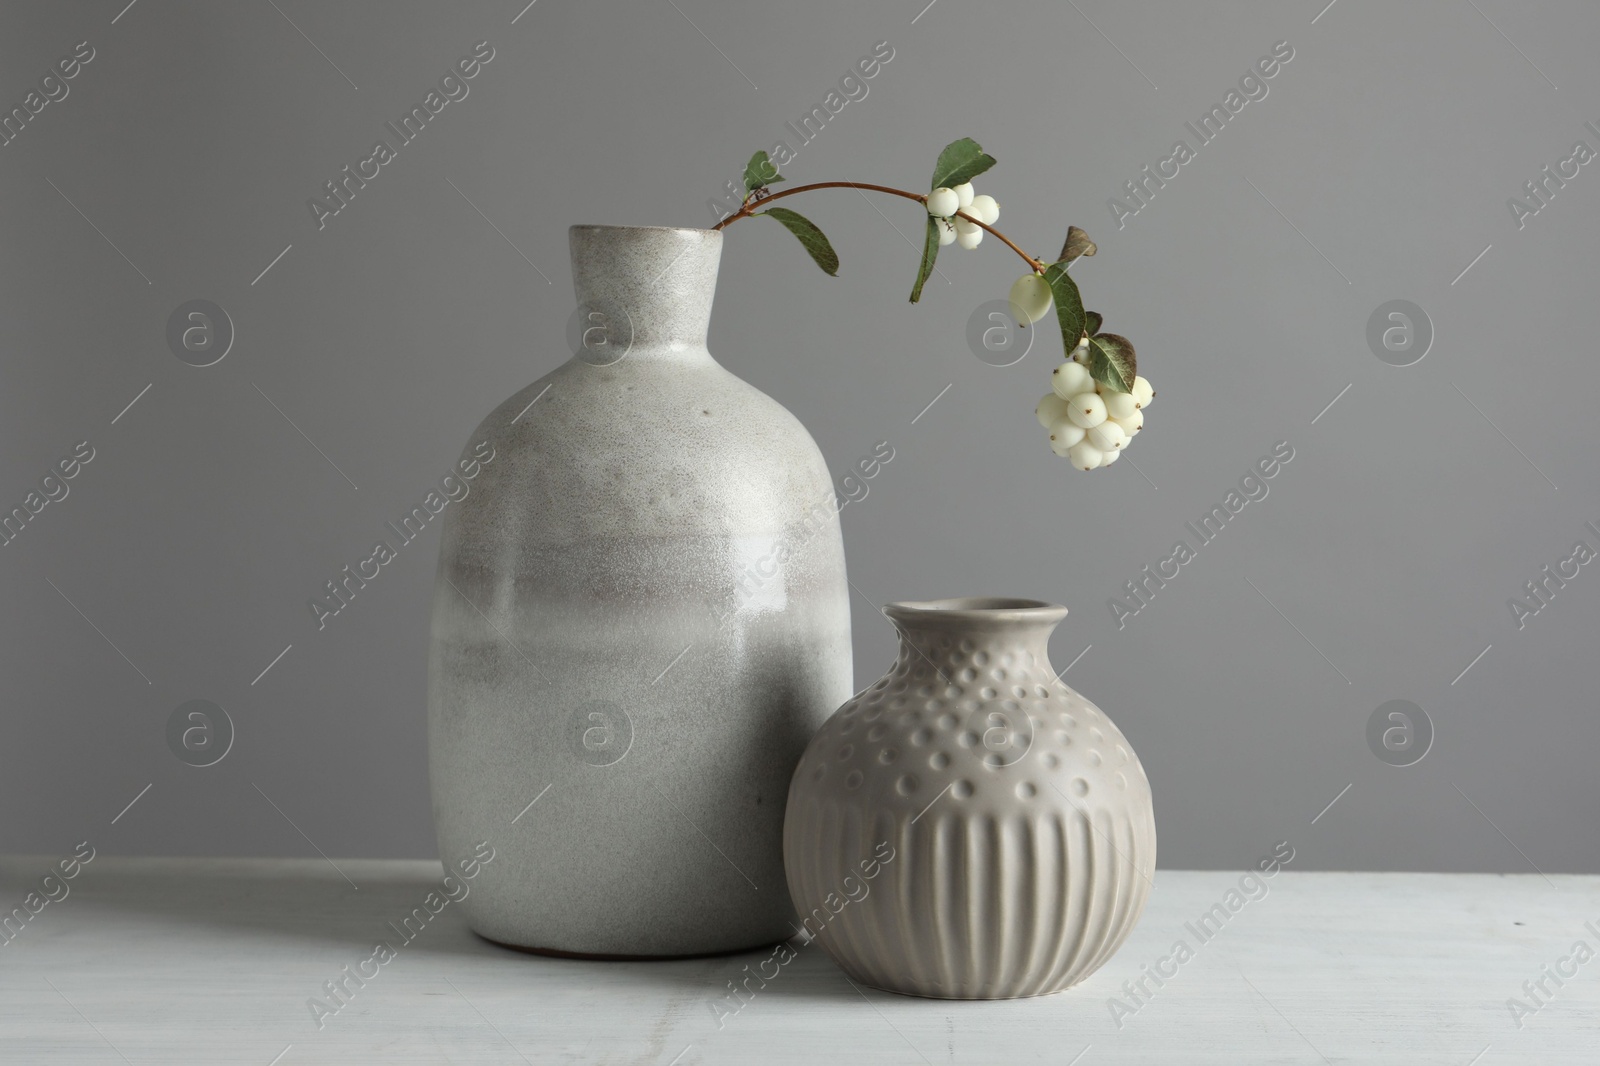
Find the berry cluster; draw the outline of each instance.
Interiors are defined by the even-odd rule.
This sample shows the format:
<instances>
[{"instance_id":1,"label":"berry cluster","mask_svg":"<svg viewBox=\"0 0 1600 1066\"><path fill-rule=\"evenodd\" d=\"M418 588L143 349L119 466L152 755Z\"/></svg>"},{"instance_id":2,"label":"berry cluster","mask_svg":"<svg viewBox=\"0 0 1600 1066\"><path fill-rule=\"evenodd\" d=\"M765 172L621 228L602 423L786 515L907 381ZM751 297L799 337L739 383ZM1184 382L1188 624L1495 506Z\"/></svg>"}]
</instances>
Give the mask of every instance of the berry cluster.
<instances>
[{"instance_id":1,"label":"berry cluster","mask_svg":"<svg viewBox=\"0 0 1600 1066\"><path fill-rule=\"evenodd\" d=\"M1136 377L1131 392L1108 390L1095 381L1086 365L1089 349L1086 337L1080 344L1074 356L1056 368L1052 375L1052 393L1042 398L1035 410L1038 420L1049 431L1052 450L1058 455L1068 457L1074 467L1085 471L1115 463L1125 445L1143 428L1145 410L1153 399L1153 389L1144 377Z\"/></svg>"},{"instance_id":2,"label":"berry cluster","mask_svg":"<svg viewBox=\"0 0 1600 1066\"><path fill-rule=\"evenodd\" d=\"M966 218L954 217L960 211L988 225L993 225L999 217L999 206L992 196L975 194L970 181L951 187L934 188L926 198L927 211L936 219L939 229L939 242L941 246L957 241L963 249L974 249L980 244L984 234L983 228Z\"/></svg>"}]
</instances>

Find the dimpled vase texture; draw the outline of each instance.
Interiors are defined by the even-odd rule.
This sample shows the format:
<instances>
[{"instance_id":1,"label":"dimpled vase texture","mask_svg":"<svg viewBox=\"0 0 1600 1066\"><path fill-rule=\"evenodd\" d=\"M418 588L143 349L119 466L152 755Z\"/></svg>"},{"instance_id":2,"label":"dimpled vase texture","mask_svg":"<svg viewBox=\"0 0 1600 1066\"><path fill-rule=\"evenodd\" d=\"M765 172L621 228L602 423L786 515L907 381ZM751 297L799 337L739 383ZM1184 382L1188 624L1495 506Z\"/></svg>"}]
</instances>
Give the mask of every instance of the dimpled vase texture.
<instances>
[{"instance_id":1,"label":"dimpled vase texture","mask_svg":"<svg viewBox=\"0 0 1600 1066\"><path fill-rule=\"evenodd\" d=\"M484 840L497 850L461 904L471 928L491 940L539 951L597 956L656 957L727 952L791 937L794 914L781 867L784 793L806 742L852 687L847 583L831 478L814 440L787 410L719 365L704 345L721 252L722 233L695 229L576 226L569 232L577 297L575 357L499 405L478 427L462 455L483 461L466 498L446 509L432 615L429 669L429 764L440 857L449 868Z\"/></svg>"},{"instance_id":2,"label":"dimpled vase texture","mask_svg":"<svg viewBox=\"0 0 1600 1066\"><path fill-rule=\"evenodd\" d=\"M1057 679L1048 659L1047 638L1067 609L1033 600L960 599L889 605L884 611L899 628L900 656L890 673L840 707L812 740L790 786L784 833L789 886L805 928L852 978L885 990L939 999L1001 999L1051 994L1081 982L1115 953L1142 914L1156 860L1151 787L1125 737L1097 707Z\"/></svg>"}]
</instances>

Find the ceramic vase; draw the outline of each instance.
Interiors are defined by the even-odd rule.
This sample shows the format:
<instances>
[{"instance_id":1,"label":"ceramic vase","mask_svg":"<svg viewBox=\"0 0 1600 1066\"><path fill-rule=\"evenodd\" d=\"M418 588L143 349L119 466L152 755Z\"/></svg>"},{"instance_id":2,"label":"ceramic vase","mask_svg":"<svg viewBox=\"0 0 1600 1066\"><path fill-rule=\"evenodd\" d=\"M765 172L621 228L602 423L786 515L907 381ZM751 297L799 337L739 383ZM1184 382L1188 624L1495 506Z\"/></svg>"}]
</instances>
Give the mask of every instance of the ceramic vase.
<instances>
[{"instance_id":1,"label":"ceramic vase","mask_svg":"<svg viewBox=\"0 0 1600 1066\"><path fill-rule=\"evenodd\" d=\"M1067 609L1032 600L958 599L890 605L884 610L899 630L899 659L885 676L841 706L812 740L790 786L784 835L788 881L805 929L856 980L888 991L948 999L1004 999L1055 993L1081 982L1114 953L1137 922L1151 887L1156 857L1152 795L1145 773L1125 737L1098 708L1055 677L1046 642Z\"/></svg>"},{"instance_id":2,"label":"ceramic vase","mask_svg":"<svg viewBox=\"0 0 1600 1066\"><path fill-rule=\"evenodd\" d=\"M541 952L598 957L671 957L742 950L791 937L794 914L781 866L784 791L808 739L851 688L851 647L844 560L830 475L815 442L787 410L719 365L705 347L723 235L709 230L575 226L569 236L578 306L569 324L573 358L503 402L476 428L459 465L469 492L445 512L431 623L428 729L431 790L440 854L448 869L485 841L494 849L461 905L473 930L494 941Z\"/></svg>"}]
</instances>

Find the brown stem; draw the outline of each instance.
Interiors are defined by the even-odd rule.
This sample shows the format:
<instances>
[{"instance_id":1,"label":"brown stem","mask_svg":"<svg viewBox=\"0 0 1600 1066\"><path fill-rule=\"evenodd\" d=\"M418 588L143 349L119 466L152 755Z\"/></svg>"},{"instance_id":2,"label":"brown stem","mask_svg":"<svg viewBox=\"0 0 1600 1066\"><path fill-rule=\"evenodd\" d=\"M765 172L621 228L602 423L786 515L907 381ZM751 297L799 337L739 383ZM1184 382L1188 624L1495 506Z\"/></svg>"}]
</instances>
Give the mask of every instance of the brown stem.
<instances>
[{"instance_id":1,"label":"brown stem","mask_svg":"<svg viewBox=\"0 0 1600 1066\"><path fill-rule=\"evenodd\" d=\"M1005 244L1020 256L1038 273L1044 273L1047 265L1029 255L1003 234L988 225L968 215L963 211L958 211L955 217L960 217L979 226Z\"/></svg>"},{"instance_id":2,"label":"brown stem","mask_svg":"<svg viewBox=\"0 0 1600 1066\"><path fill-rule=\"evenodd\" d=\"M835 181L810 184L794 187L753 200L747 200L737 212L713 226L713 230L721 230L738 219L752 216L757 213L754 208L785 197L808 191L831 188L850 188L873 191L897 196L925 204L928 196L885 186L867 183ZM1047 265L1029 255L1003 234L986 224L962 211L958 211L955 216L971 222L994 236L1026 261L1037 273L1043 273Z\"/></svg>"}]
</instances>

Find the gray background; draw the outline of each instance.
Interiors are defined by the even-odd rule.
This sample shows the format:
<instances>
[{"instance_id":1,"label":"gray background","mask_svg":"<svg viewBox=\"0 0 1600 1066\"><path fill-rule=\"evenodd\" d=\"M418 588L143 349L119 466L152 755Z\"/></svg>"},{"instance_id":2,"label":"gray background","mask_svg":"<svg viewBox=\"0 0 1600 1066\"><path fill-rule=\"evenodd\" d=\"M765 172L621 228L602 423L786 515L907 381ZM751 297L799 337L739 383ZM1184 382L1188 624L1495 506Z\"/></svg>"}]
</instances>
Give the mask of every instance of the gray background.
<instances>
[{"instance_id":1,"label":"gray background","mask_svg":"<svg viewBox=\"0 0 1600 1066\"><path fill-rule=\"evenodd\" d=\"M842 518L853 579L858 682L869 683L892 658L893 634L872 601L981 593L1041 596L1072 608L1052 647L1070 682L1106 709L1135 743L1155 787L1163 866L1242 867L1287 838L1300 868L1598 871L1595 677L1600 578L1586 569L1519 632L1505 601L1599 522L1592 335L1598 165L1589 166L1519 231L1505 202L1600 120L1600 12L1582 3L1336 1L1203 3L1002 2L742 4L539 1L448 3L110 2L3 5L0 100L9 108L80 39L98 55L1 157L0 501L8 511L82 438L97 457L0 557L5 613L0 849L63 853L84 837L111 853L432 856L424 735L424 672L435 528L318 633L305 601L444 475L482 414L566 357L569 223L706 225L705 198L823 96L880 39L895 57L784 171L794 181L852 178L921 189L940 145L971 134L1001 161L978 185L1002 203L1001 229L1046 256L1075 222L1099 240L1100 254L1075 269L1091 304L1134 340L1160 396L1123 464L1085 476L1050 454L1031 412L1059 351L1049 337L1014 367L985 366L963 338L973 308L1004 293L1021 265L992 240L972 255L949 248L921 306L908 304L917 208L836 191L795 203L836 238L843 276L824 278L777 225L745 220L729 231L710 348L731 369L789 406L816 436L836 473L887 439L897 455ZM304 203L484 38L497 55L456 102L319 233ZM1280 440L1296 453L1271 486L1119 632L1106 604ZM1281 39L1295 58L1150 204L1118 230L1105 204ZM239 730L229 757L206 770L183 765L165 746L167 715L194 697L221 703ZM169 312L196 297L223 305L238 330L229 356L203 370L177 360L163 338ZM1419 764L1388 766L1367 749L1366 719L1389 699L1411 699L1431 716L1437 739ZM1395 369L1368 350L1367 317L1388 299L1415 300L1437 330L1426 359Z\"/></svg>"}]
</instances>

